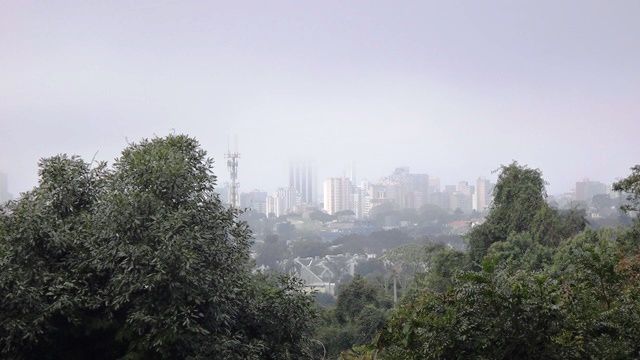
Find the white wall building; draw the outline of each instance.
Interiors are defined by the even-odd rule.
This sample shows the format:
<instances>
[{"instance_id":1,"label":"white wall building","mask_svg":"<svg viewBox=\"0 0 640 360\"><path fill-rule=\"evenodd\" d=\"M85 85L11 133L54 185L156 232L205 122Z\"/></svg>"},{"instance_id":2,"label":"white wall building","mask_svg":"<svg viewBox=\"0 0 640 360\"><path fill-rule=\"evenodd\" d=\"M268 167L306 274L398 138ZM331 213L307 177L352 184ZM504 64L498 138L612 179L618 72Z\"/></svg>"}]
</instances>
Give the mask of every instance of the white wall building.
<instances>
[{"instance_id":1,"label":"white wall building","mask_svg":"<svg viewBox=\"0 0 640 360\"><path fill-rule=\"evenodd\" d=\"M492 201L493 184L488 180L484 178L479 177L476 182L476 203L474 209L480 212L486 211L489 207Z\"/></svg>"},{"instance_id":2,"label":"white wall building","mask_svg":"<svg viewBox=\"0 0 640 360\"><path fill-rule=\"evenodd\" d=\"M290 187L291 188L279 188L276 193L267 197L266 202L266 212L268 216L272 214L278 217L289 213L295 211L300 204L300 197L298 193L294 188Z\"/></svg>"},{"instance_id":3,"label":"white wall building","mask_svg":"<svg viewBox=\"0 0 640 360\"><path fill-rule=\"evenodd\" d=\"M324 210L330 214L334 214L337 212L347 210L353 210L352 184L348 177L334 177L333 178L329 178L324 181L323 186Z\"/></svg>"}]
</instances>

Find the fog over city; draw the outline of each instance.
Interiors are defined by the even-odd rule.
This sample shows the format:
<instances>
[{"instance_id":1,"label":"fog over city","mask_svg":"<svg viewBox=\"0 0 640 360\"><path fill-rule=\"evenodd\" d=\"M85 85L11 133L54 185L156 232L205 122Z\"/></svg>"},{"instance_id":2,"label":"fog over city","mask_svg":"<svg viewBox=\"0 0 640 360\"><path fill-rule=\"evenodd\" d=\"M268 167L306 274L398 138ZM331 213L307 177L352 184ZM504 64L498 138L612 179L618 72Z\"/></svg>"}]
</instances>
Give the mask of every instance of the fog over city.
<instances>
[{"instance_id":1,"label":"fog over city","mask_svg":"<svg viewBox=\"0 0 640 360\"><path fill-rule=\"evenodd\" d=\"M32 360L199 359L251 360L640 359L640 0L380 0L124 1L64 0L56 1L0 0L0 359Z\"/></svg>"},{"instance_id":2,"label":"fog over city","mask_svg":"<svg viewBox=\"0 0 640 360\"><path fill-rule=\"evenodd\" d=\"M625 176L640 154L637 137L640 132L640 3L636 1L436 2L253 1L223 2L170 1L100 2L44 2L2 1L0 7L0 172L8 174L9 191L15 195L37 184L37 159L59 153L79 154L84 158L112 161L128 142L176 132L196 137L217 163L214 171L222 183L230 178L223 162L229 140L238 135L241 156L239 168L240 190L272 190L287 184L290 159L314 159L320 179L343 175L353 163L360 179L376 180L401 166L439 177L443 185L482 177L495 178L491 171L514 160L543 170L551 194L570 191L583 177L608 183Z\"/></svg>"}]
</instances>

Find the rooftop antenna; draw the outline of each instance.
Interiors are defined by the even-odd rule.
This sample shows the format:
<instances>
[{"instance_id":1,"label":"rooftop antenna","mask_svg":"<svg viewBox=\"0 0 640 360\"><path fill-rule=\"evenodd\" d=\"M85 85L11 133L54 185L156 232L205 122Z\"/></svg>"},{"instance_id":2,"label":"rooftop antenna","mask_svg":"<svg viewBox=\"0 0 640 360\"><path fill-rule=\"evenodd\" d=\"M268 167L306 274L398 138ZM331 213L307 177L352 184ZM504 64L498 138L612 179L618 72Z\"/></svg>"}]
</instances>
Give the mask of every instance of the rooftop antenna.
<instances>
[{"instance_id":1,"label":"rooftop antenna","mask_svg":"<svg viewBox=\"0 0 640 360\"><path fill-rule=\"evenodd\" d=\"M228 142L228 151L226 155L227 162L227 166L229 170L230 174L229 199L229 203L230 207L235 208L239 208L239 201L238 190L239 186L238 179L238 161L240 157L238 150L238 145L237 134L234 138L235 144L233 152L231 150Z\"/></svg>"}]
</instances>

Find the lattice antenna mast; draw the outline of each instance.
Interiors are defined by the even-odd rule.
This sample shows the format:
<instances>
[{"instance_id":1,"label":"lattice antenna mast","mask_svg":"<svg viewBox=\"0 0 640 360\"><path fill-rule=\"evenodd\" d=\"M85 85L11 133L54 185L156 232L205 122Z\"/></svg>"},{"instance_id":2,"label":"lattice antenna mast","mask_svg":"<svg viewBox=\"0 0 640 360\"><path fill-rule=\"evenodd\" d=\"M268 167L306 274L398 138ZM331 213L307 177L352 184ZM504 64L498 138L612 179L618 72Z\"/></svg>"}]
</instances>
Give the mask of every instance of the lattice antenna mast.
<instances>
[{"instance_id":1,"label":"lattice antenna mast","mask_svg":"<svg viewBox=\"0 0 640 360\"><path fill-rule=\"evenodd\" d=\"M229 198L229 202L230 206L235 208L239 208L239 196L238 189L239 191L238 174L238 161L240 157L238 150L238 146L237 135L235 138L235 147L233 153L228 145L228 151L226 155L227 161L227 166L229 170L230 174Z\"/></svg>"}]
</instances>

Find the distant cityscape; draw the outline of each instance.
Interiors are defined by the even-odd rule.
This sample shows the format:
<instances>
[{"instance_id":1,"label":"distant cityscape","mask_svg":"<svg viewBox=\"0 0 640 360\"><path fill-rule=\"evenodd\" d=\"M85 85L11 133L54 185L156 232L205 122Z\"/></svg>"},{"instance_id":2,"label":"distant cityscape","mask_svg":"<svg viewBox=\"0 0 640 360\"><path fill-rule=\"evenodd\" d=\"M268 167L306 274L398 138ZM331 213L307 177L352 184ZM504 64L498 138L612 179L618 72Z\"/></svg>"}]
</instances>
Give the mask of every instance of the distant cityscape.
<instances>
[{"instance_id":1,"label":"distant cityscape","mask_svg":"<svg viewBox=\"0 0 640 360\"><path fill-rule=\"evenodd\" d=\"M482 176L471 182L463 180L455 184L442 185L439 177L423 173L412 173L409 167L398 167L387 176L375 181L358 181L353 170L349 175L327 177L319 183L316 169L312 161L296 161L289 164L289 185L280 187L273 194L259 189L241 193L228 183L221 186L218 191L224 203L231 205L230 197L233 191L239 192L239 207L268 216L279 217L294 213L302 213L312 210L321 210L330 215L350 213L357 219L367 219L376 206L392 210L413 209L417 210L426 205L434 205L448 212L460 212L464 214L484 214L492 203L494 183ZM580 207L588 210L594 197L600 195L618 198L620 194L612 193L610 184L584 179L575 183L575 187L572 191L559 195L549 196L548 201L559 208Z\"/></svg>"},{"instance_id":2,"label":"distant cityscape","mask_svg":"<svg viewBox=\"0 0 640 360\"><path fill-rule=\"evenodd\" d=\"M465 214L485 214L491 203L494 183L483 177L478 177L474 182L460 181L456 184L441 185L440 178L424 173L412 173L409 167L398 167L391 174L376 181L358 181L353 170L346 176L336 176L325 178L320 184L313 161L293 161L289 167L289 184L278 188L274 193L256 189L246 192L241 192L229 183L225 183L217 190L224 204L232 205L232 198L236 198L234 206L268 216L279 217L294 213L302 213L312 210L321 210L330 215L350 213L357 219L367 219L374 208L381 207L392 210L411 209L417 210L426 205L434 205L446 211L453 212L458 211ZM602 182L583 179L575 183L575 187L572 191L559 195L549 196L549 202L560 208L578 206L589 210L594 198L600 195L615 199L620 195L611 191L611 186ZM8 174L0 172L0 203L12 200L13 196L8 190ZM237 167L235 171L237 177Z\"/></svg>"},{"instance_id":3,"label":"distant cityscape","mask_svg":"<svg viewBox=\"0 0 640 360\"><path fill-rule=\"evenodd\" d=\"M228 170L231 180L216 189L224 205L245 210L241 217L251 227L255 243L251 252L257 269L263 271L274 270L294 274L304 281L306 288L334 296L337 284L348 282L355 274L369 275L385 273L392 264L385 254L393 248L424 242L439 243L455 249L465 249L463 236L474 227L483 223L493 201L494 183L480 175L472 182L463 180L453 184L442 185L439 177L424 173L413 173L409 167L399 167L377 181L357 181L354 165L343 176L331 176L319 181L314 161L293 161L289 163L288 184L271 193L260 190L241 192L239 188L240 154L230 151L226 156ZM625 223L619 209L625 197L611 190L611 185L585 179L576 182L573 191L546 198L551 205L559 209L580 208L593 228ZM14 198L8 191L8 175L0 172L0 204ZM379 269L370 274L368 268Z\"/></svg>"},{"instance_id":4,"label":"distant cityscape","mask_svg":"<svg viewBox=\"0 0 640 360\"><path fill-rule=\"evenodd\" d=\"M288 184L271 193L261 190L239 191L237 177L239 164L235 155L229 154L227 158L232 181L217 189L223 202L229 206L236 206L245 211L242 216L252 229L256 243L251 252L258 270L264 271L273 270L294 274L303 280L307 288L334 296L337 285L346 282L357 274L372 276L386 273L393 262L388 252L396 247L419 243L434 243L461 250L466 247L464 236L474 227L483 223L491 207L495 184L481 175L471 182L463 180L453 184L442 185L439 177L424 173L413 173L409 167L399 167L377 181L358 181L353 165L345 175L327 177L319 181L314 161L293 161L289 163ZM619 209L625 197L611 190L611 186L601 182L585 179L577 181L571 192L546 198L553 207L566 210L576 208L583 211L591 227L614 226L625 221ZM238 193L236 204L231 200ZM370 268L379 269L370 273Z\"/></svg>"}]
</instances>

